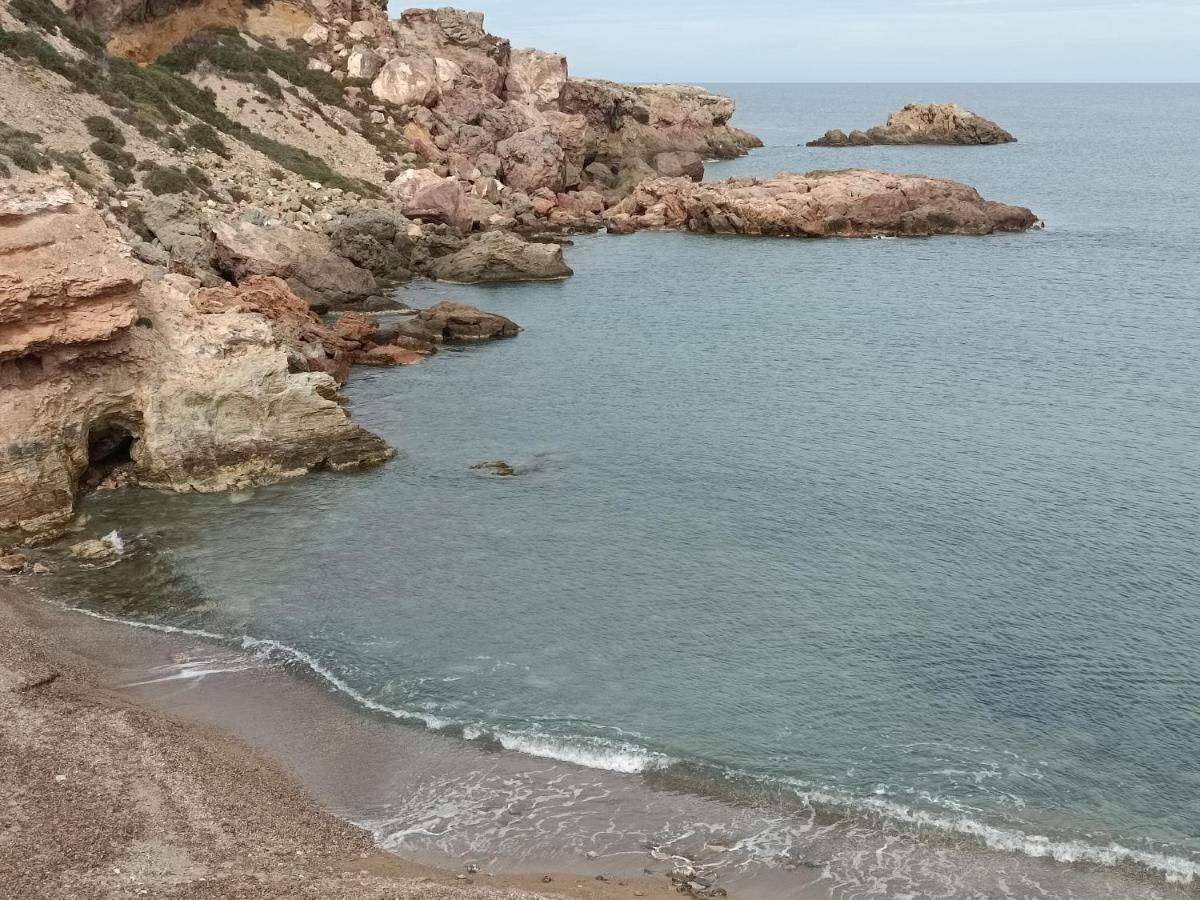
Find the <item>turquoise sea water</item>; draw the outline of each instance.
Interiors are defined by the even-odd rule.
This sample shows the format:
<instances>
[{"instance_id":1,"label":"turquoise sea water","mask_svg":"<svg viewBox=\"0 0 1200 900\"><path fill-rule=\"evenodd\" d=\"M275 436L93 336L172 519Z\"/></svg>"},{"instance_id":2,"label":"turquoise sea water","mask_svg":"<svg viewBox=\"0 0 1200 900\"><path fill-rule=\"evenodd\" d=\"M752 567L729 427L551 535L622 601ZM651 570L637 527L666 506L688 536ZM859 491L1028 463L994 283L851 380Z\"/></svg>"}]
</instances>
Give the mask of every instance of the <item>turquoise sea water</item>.
<instances>
[{"instance_id":1,"label":"turquoise sea water","mask_svg":"<svg viewBox=\"0 0 1200 900\"><path fill-rule=\"evenodd\" d=\"M516 340L443 353L418 368L357 373L348 389L354 416L402 451L397 461L372 473L310 477L236 496L100 495L87 502L94 530L119 528L136 552L126 564L65 584L81 602L108 613L282 642L359 696L460 736L751 806L769 794L775 831L805 832L832 815L847 834L901 834L917 848L990 847L998 873L1022 855L1133 872L1146 891L1192 891L1200 877L1200 162L1200 86L732 86L741 124L769 145L745 159L710 165L709 177L862 166L964 179L990 198L1031 206L1049 228L1029 235L896 241L786 241L665 234L579 237L566 252L578 275L565 283L478 288L418 284L401 293L413 306L450 296L511 316L526 329ZM1021 141L1008 147L809 149L800 145L831 127L867 127L907 101L955 100L1007 126ZM949 876L896 864L897 881L833 872L833 896L1101 896L1064 884L1020 889L1010 874L947 888ZM498 457L518 466L519 478L489 478L469 466ZM380 832L407 835L426 811L407 806ZM756 862L773 865L794 848L780 839Z\"/></svg>"}]
</instances>

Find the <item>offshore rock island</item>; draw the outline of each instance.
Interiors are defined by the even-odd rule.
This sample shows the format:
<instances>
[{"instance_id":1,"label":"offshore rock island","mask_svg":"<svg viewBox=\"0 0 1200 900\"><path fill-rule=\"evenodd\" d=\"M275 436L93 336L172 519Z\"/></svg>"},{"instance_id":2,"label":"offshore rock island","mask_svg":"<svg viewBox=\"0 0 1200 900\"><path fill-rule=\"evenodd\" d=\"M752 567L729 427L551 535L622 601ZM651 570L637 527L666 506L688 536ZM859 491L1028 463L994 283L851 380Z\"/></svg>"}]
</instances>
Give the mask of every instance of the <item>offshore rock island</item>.
<instances>
[{"instance_id":1,"label":"offshore rock island","mask_svg":"<svg viewBox=\"0 0 1200 900\"><path fill-rule=\"evenodd\" d=\"M885 125L872 127L866 131L854 130L848 134L839 129L832 129L820 138L807 143L808 147L850 147L854 146L927 144L938 145L990 145L1016 142L1015 137L995 123L956 104L908 104L902 110L890 114Z\"/></svg>"}]
</instances>

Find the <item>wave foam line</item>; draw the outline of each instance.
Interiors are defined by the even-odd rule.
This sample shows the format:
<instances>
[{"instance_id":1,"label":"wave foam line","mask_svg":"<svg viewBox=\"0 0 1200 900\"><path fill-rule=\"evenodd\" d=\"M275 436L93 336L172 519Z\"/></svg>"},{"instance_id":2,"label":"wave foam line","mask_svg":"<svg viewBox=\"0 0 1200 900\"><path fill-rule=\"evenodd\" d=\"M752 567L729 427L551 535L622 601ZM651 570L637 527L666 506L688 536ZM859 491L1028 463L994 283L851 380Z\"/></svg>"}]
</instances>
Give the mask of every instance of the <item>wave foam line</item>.
<instances>
[{"instance_id":1,"label":"wave foam line","mask_svg":"<svg viewBox=\"0 0 1200 900\"><path fill-rule=\"evenodd\" d=\"M289 645L274 640L245 637L239 639L243 648L264 654L279 653L302 665L331 686L366 708L400 720L419 720L432 729L442 729L459 723L440 717L387 706L369 698L351 686L336 674L310 655Z\"/></svg>"},{"instance_id":2,"label":"wave foam line","mask_svg":"<svg viewBox=\"0 0 1200 900\"><path fill-rule=\"evenodd\" d=\"M1087 862L1111 868L1124 864L1133 864L1161 874L1168 883L1190 884L1200 876L1200 862L1184 858L1130 848L1114 842L1105 847L1075 840L1057 841L1042 835L1032 835L1018 830L994 827L965 816L952 818L909 808L891 801L874 798L861 798L818 791L806 791L796 788L797 793L804 801L833 805L882 816L905 824L973 837L992 850L1017 853L1036 858L1049 858L1061 863Z\"/></svg>"},{"instance_id":3,"label":"wave foam line","mask_svg":"<svg viewBox=\"0 0 1200 900\"><path fill-rule=\"evenodd\" d=\"M1020 853L1034 858L1050 858L1061 863L1088 862L1108 867L1131 863L1161 874L1168 883L1189 884L1200 878L1200 862L1178 857L1129 848L1114 842L1106 847L1078 841L1056 841L1044 836L990 826L965 816L951 818L908 808L890 801L806 790L792 785L800 799L883 816L902 823L973 837L991 850ZM588 748L577 741L573 743L543 735L490 731L474 726L464 726L464 735L468 740L492 734L505 749L582 766L632 775L671 764L670 758L632 745L613 746L601 741L592 741L600 747ZM327 683L366 708L400 720L419 720L435 730L460 723L429 715L392 708L366 697L309 655L279 641L243 637L235 638L202 630L129 620L53 602L55 606L115 624L239 644L246 649L282 653L303 665Z\"/></svg>"},{"instance_id":4,"label":"wave foam line","mask_svg":"<svg viewBox=\"0 0 1200 900\"><path fill-rule=\"evenodd\" d=\"M366 696L309 654L283 642L246 636L234 637L204 630L131 620L47 600L60 608L107 622L169 634L178 634L238 645L243 649L265 656L275 653L303 666L330 686L365 708L398 720L419 721L435 731L454 726L463 727L464 737L469 740L485 736L494 738L506 749L532 756L625 774L633 774L670 765L670 758L631 744L613 744L600 739L563 740L541 734L497 731L436 716L388 706Z\"/></svg>"},{"instance_id":5,"label":"wave foam line","mask_svg":"<svg viewBox=\"0 0 1200 900\"><path fill-rule=\"evenodd\" d=\"M617 743L598 738L577 736L561 738L535 732L490 731L479 727L471 726L464 729L464 737L469 740L491 736L505 749L527 755L573 764L583 767L625 774L637 774L650 770L664 768L674 762L669 757L630 743Z\"/></svg>"}]
</instances>

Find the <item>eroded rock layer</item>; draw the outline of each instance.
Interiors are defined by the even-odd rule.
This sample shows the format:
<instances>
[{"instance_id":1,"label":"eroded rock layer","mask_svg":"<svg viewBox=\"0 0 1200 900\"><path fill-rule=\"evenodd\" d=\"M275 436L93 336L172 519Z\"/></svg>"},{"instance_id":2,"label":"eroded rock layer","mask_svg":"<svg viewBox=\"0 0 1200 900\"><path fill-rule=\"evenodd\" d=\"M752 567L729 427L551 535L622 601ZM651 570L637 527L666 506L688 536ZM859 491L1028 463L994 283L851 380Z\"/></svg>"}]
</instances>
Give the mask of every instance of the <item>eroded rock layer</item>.
<instances>
[{"instance_id":1,"label":"eroded rock layer","mask_svg":"<svg viewBox=\"0 0 1200 900\"><path fill-rule=\"evenodd\" d=\"M0 422L0 535L32 535L62 526L72 516L80 479L98 456L127 455L137 483L182 491L210 491L274 480L321 467L348 468L384 461L393 453L382 441L351 422L338 400L337 385L327 373L291 370L287 349L264 316L231 309L215 310L195 302L198 283L178 275L147 281L125 245L84 196L61 177L32 174L5 183L0 198Z\"/></svg>"}]
</instances>

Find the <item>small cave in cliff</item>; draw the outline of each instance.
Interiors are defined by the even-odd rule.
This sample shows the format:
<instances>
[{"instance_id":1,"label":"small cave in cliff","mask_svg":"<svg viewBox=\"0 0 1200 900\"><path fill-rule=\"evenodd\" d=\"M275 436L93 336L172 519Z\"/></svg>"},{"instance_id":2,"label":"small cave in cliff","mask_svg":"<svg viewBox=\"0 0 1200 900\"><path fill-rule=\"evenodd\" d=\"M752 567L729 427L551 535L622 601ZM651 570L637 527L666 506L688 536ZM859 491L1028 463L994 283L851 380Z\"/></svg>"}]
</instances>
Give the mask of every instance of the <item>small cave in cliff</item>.
<instances>
[{"instance_id":1,"label":"small cave in cliff","mask_svg":"<svg viewBox=\"0 0 1200 900\"><path fill-rule=\"evenodd\" d=\"M134 472L134 455L136 444L136 427L130 423L119 420L105 420L92 425L88 432L87 447L88 463L79 480L79 494L83 495L97 490L128 486L136 483Z\"/></svg>"}]
</instances>

